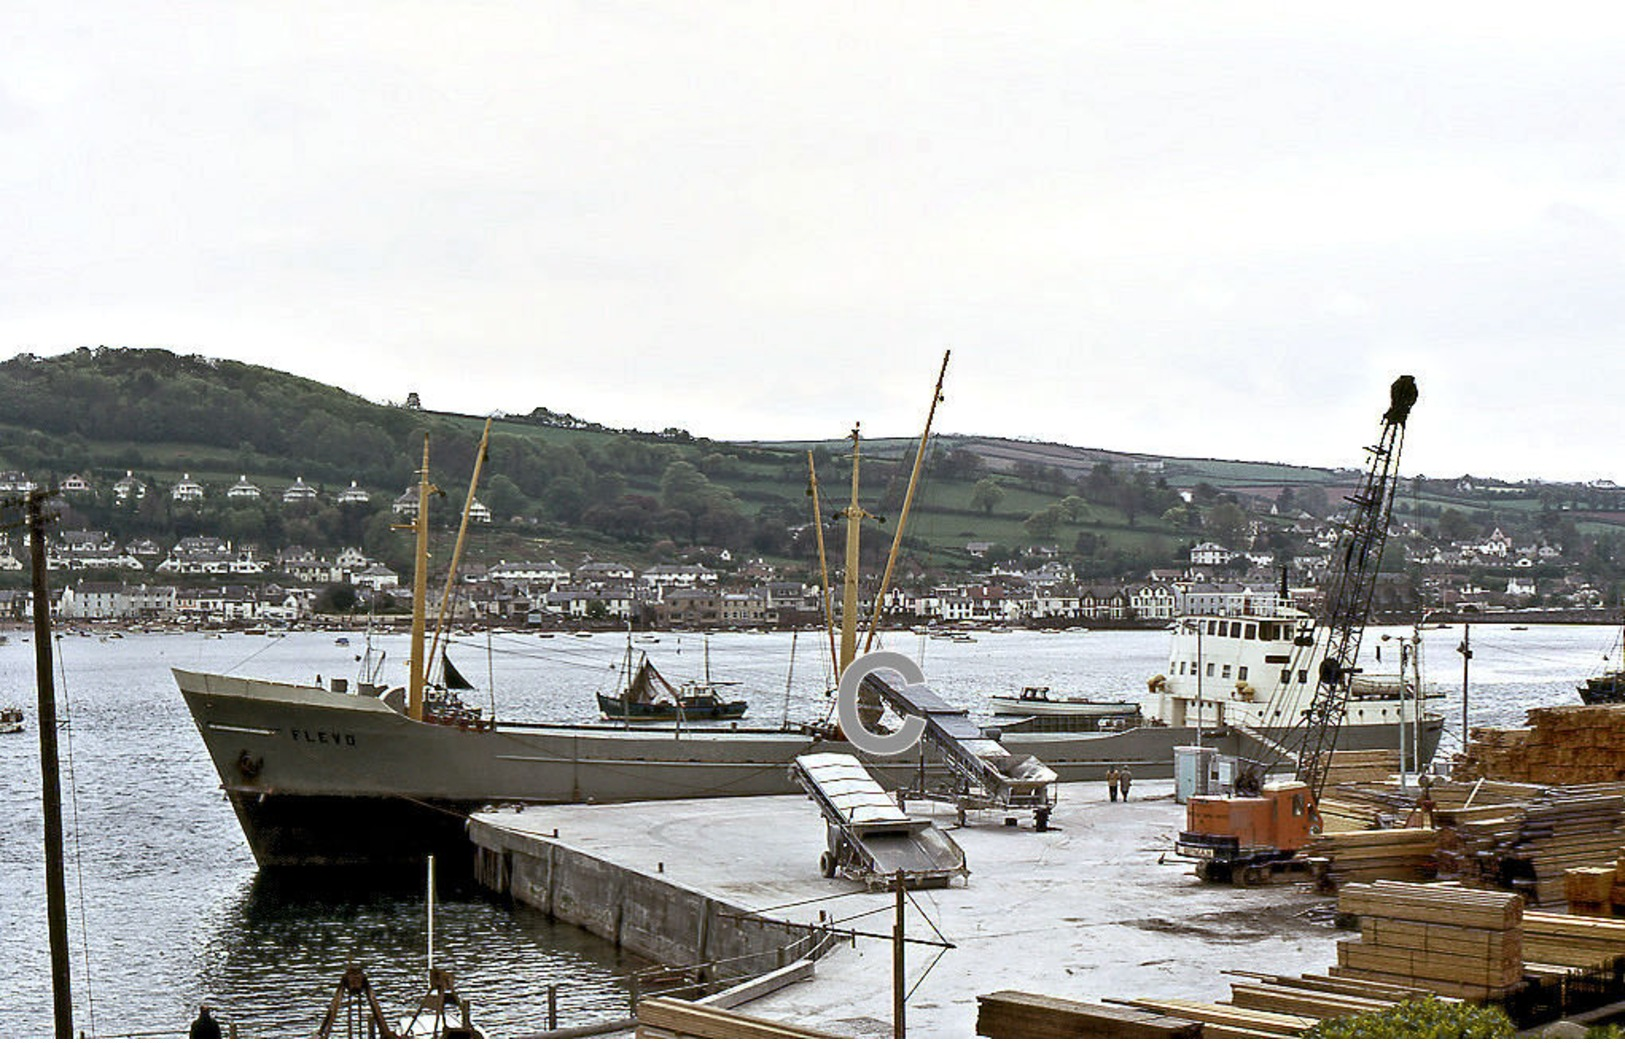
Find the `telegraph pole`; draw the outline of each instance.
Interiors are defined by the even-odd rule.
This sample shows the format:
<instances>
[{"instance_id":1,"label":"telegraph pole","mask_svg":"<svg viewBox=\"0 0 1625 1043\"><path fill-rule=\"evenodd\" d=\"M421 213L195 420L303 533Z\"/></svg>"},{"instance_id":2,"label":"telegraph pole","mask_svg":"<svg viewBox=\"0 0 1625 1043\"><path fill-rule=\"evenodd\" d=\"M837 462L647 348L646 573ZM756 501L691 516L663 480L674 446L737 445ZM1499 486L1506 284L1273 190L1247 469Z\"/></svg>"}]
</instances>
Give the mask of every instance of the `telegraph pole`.
<instances>
[{"instance_id":1,"label":"telegraph pole","mask_svg":"<svg viewBox=\"0 0 1625 1043\"><path fill-rule=\"evenodd\" d=\"M906 986L905 963L905 908L906 892L903 874L899 871L895 880L896 896L896 909L892 940L893 946L893 1038L900 1039L906 1038L906 1012L905 998Z\"/></svg>"},{"instance_id":2,"label":"telegraph pole","mask_svg":"<svg viewBox=\"0 0 1625 1043\"><path fill-rule=\"evenodd\" d=\"M47 900L55 1030L58 1039L74 1038L71 995L60 782L50 622L50 605L46 571L45 502L53 493L37 489L26 496L27 525L31 547L33 616L38 702Z\"/></svg>"}]
</instances>

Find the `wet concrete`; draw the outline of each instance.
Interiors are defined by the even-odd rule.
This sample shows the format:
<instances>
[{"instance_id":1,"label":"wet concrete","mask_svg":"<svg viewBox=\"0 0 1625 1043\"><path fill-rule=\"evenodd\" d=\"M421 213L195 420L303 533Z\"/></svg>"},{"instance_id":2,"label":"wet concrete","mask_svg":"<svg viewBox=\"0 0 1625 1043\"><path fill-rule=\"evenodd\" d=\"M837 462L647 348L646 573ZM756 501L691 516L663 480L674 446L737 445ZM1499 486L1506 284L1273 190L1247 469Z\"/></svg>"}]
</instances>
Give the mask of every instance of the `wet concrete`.
<instances>
[{"instance_id":1,"label":"wet concrete","mask_svg":"<svg viewBox=\"0 0 1625 1043\"><path fill-rule=\"evenodd\" d=\"M959 829L949 808L911 804L914 814L932 810L965 850L971 873L968 884L911 893L906 932L912 938L943 936L957 947L944 951L917 944L907 947L908 1034L917 1037L966 1037L974 1034L977 994L1015 988L1079 999L1150 996L1210 1001L1229 998L1230 969L1322 974L1335 962L1338 933L1317 912L1331 903L1293 884L1251 890L1200 884L1186 863L1163 859L1183 821L1184 808L1171 800L1171 782L1140 783L1129 802L1109 802L1100 783L1063 784L1051 831L1036 834L1027 815L1018 829L1005 826L999 816L976 817ZM763 915L809 925L822 913L841 925L889 935L894 914L893 896L819 875L818 857L824 846L823 819L808 798L782 796L604 806L561 806L479 814L478 821L495 836L545 838L612 864ZM861 939L838 946L818 962L816 977L749 1004L748 1012L852 1035L890 1034L892 958L889 940Z\"/></svg>"}]
</instances>

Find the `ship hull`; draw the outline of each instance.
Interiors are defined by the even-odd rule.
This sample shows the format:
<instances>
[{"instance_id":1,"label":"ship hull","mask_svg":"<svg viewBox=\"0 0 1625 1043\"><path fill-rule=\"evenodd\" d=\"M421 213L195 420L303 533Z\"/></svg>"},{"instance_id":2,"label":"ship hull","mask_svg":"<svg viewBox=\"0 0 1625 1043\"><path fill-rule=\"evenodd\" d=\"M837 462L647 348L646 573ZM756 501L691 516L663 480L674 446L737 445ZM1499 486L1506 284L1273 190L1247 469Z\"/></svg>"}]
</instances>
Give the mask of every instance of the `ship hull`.
<instances>
[{"instance_id":1,"label":"ship hull","mask_svg":"<svg viewBox=\"0 0 1625 1043\"><path fill-rule=\"evenodd\" d=\"M258 863L265 867L355 865L417 862L429 851L466 856L462 820L475 807L506 803L612 802L797 793L787 767L800 753L854 752L849 745L797 732L730 727L635 729L600 726L506 726L484 730L412 721L372 697L315 688L175 670L182 693ZM1099 780L1111 766L1128 766L1140 779L1172 777L1174 747L1202 744L1254 759L1275 759L1251 737L1238 731L1148 726L1118 732L1004 733L1001 742L1012 754L1037 756L1064 781ZM1399 729L1388 725L1344 727L1338 745L1346 749L1396 748ZM875 765L882 782L894 786L915 780L920 766L915 754ZM1432 758L1442 722L1429 717L1421 735L1424 759Z\"/></svg>"}]
</instances>

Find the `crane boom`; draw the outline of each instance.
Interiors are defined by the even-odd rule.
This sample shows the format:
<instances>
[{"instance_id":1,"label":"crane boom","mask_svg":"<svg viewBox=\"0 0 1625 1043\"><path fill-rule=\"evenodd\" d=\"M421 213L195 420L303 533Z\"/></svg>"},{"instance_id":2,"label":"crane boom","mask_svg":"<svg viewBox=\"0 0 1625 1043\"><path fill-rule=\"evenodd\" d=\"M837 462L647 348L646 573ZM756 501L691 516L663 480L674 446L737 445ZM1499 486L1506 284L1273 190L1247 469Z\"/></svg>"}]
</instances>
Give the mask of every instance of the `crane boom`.
<instances>
[{"instance_id":1,"label":"crane boom","mask_svg":"<svg viewBox=\"0 0 1625 1043\"><path fill-rule=\"evenodd\" d=\"M1191 795L1187 805L1187 829L1180 833L1175 852L1198 860L1199 879L1253 884L1303 871L1309 863L1295 855L1318 828L1317 808L1358 669L1356 665L1390 522L1406 423L1418 396L1415 380L1409 375L1395 379L1377 443L1366 448L1371 461L1356 492L1346 499L1351 508L1334 556L1322 621L1309 648L1317 665L1314 694L1284 743L1270 745L1296 761L1297 780L1264 785L1265 768L1237 780L1235 796Z\"/></svg>"},{"instance_id":2,"label":"crane boom","mask_svg":"<svg viewBox=\"0 0 1625 1043\"><path fill-rule=\"evenodd\" d=\"M1367 449L1370 460L1358 491L1347 499L1353 510L1337 549L1335 579L1323 613L1324 626L1317 640L1318 664L1316 690L1302 720L1302 735L1296 749L1299 778L1308 785L1312 801L1318 802L1326 776L1330 752L1336 748L1337 734L1345 714L1363 633L1370 612L1381 558L1389 528L1406 423L1419 394L1414 378L1405 374L1394 381L1390 390L1390 407L1383 417L1379 440Z\"/></svg>"}]
</instances>

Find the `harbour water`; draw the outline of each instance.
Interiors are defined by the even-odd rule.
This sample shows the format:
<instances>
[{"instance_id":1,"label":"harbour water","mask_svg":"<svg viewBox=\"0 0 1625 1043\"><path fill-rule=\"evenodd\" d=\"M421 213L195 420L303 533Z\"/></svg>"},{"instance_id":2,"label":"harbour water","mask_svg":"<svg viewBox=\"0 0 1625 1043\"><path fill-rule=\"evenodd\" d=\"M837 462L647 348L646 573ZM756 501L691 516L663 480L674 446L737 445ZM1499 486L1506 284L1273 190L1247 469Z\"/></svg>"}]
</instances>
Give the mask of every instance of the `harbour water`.
<instances>
[{"instance_id":1,"label":"harbour water","mask_svg":"<svg viewBox=\"0 0 1625 1043\"><path fill-rule=\"evenodd\" d=\"M180 1033L200 1002L210 1002L245 1035L310 1035L350 960L365 964L388 1013L404 1016L423 989L426 935L421 889L361 879L326 887L259 876L168 671L173 666L298 681L356 676L367 640L356 632L340 647L334 634L294 633L286 637L129 634L119 638L93 632L57 638L63 740L76 1027L99 1034ZM634 965L593 937L473 893L442 889L436 917L437 964L455 971L480 1023L496 1034L521 1035L542 1030L548 983L562 984L565 1024L625 1010L623 974ZM28 1036L51 1032L50 975L46 955L32 646L15 630L0 651L0 699L28 709L29 731L0 738L0 948L10 964L0 980L0 1033ZM916 657L941 695L985 713L989 696L1045 683L1057 694L1117 699L1143 692L1146 678L1166 669L1167 634L1159 631L982 632L970 643L898 634L888 646ZM483 693L493 678L495 709L501 719L592 720L594 691L613 691L626 648L624 635L500 634L457 637L452 656ZM748 724L823 718L830 657L821 633L785 634L665 635L635 644L674 682L709 675L752 703ZM1471 724L1516 726L1528 707L1578 703L1574 682L1604 667L1617 627L1473 625ZM1425 679L1448 692L1446 750L1459 742L1462 627L1423 631ZM1394 669L1401 629L1368 630L1367 659L1381 647L1384 669ZM384 676L398 680L407 640L391 635L371 642L387 656Z\"/></svg>"}]
</instances>

